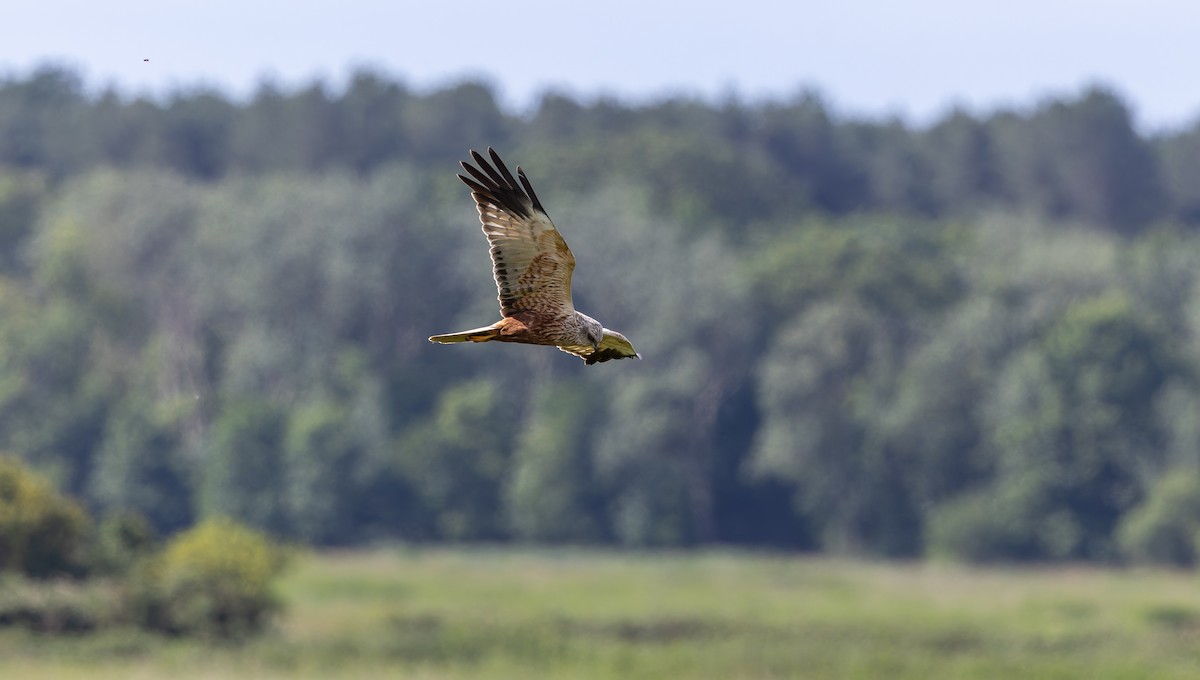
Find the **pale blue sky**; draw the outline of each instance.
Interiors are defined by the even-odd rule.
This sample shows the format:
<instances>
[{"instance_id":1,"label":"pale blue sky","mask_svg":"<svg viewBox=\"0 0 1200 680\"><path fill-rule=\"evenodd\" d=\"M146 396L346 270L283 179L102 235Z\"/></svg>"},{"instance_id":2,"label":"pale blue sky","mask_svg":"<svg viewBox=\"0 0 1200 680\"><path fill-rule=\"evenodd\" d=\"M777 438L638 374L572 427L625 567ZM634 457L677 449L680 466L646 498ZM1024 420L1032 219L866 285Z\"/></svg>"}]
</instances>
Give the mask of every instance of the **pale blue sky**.
<instances>
[{"instance_id":1,"label":"pale blue sky","mask_svg":"<svg viewBox=\"0 0 1200 680\"><path fill-rule=\"evenodd\" d=\"M19 74L49 60L79 67L92 87L114 83L126 91L159 93L204 83L238 96L248 94L265 75L292 86L319 76L336 85L355 65L372 65L423 89L467 76L487 76L512 108L524 107L549 86L587 96L605 92L635 100L671 91L714 96L733 90L748 98L785 95L814 86L841 112L873 115L900 114L917 121L926 121L958 103L980 111L1007 104L1029 105L1050 94L1075 93L1087 83L1102 82L1115 87L1133 106L1140 124L1152 128L1189 124L1200 114L1200 3L1186 0L1020 0L808 1L754 0L672 2L432 1L414 3L350 0L304 2L211 0L6 0L0 14L0 74Z\"/></svg>"}]
</instances>

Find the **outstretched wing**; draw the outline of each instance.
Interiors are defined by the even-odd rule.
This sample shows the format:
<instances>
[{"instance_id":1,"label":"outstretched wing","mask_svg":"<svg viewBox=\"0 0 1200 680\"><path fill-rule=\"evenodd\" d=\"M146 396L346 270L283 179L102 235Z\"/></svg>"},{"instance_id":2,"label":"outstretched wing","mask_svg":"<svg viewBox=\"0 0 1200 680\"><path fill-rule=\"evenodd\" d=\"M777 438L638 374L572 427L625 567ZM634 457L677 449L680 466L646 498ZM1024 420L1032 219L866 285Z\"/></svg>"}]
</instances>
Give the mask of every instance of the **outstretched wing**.
<instances>
[{"instance_id":1,"label":"outstretched wing","mask_svg":"<svg viewBox=\"0 0 1200 680\"><path fill-rule=\"evenodd\" d=\"M488 151L492 164L474 149L471 154L478 168L466 162L460 163L470 176L457 175L471 190L490 249L501 312L504 317L530 311L568 314L574 311L571 295L571 279L575 261L572 253L545 211L521 168L517 168L518 183L495 151L489 147Z\"/></svg>"},{"instance_id":2,"label":"outstretched wing","mask_svg":"<svg viewBox=\"0 0 1200 680\"><path fill-rule=\"evenodd\" d=\"M583 358L588 365L609 360L635 357L640 359L640 355L636 352L628 339L620 333L605 328L603 339L595 351L591 345L577 345L559 346L560 350Z\"/></svg>"}]
</instances>

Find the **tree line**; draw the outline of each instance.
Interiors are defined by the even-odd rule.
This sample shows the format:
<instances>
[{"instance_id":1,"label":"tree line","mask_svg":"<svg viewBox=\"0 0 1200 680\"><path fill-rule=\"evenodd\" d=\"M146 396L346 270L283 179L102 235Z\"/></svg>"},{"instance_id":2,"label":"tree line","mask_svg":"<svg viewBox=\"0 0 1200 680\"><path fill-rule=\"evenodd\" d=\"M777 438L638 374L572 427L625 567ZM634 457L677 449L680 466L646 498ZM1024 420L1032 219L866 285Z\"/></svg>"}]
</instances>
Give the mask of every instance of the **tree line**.
<instances>
[{"instance_id":1,"label":"tree line","mask_svg":"<svg viewBox=\"0 0 1200 680\"><path fill-rule=\"evenodd\" d=\"M96 168L161 169L207 182L244 174L346 172L366 176L400 160L433 170L462 155L464 147L490 145L523 155L529 165L559 168L542 182L550 188L580 191L609 176L621 176L651 191L654 207L699 225L735 229L812 212L837 216L869 211L933 218L972 216L986 209L1036 213L1057 220L1079 220L1122 233L1136 233L1163 219L1192 225L1200 221L1200 194L1194 185L1200 148L1200 122L1184 129L1151 135L1138 134L1129 107L1112 91L1096 85L1076 95L978 115L954 109L929 126L916 127L900 121L839 117L817 92L800 90L794 96L752 104L732 96L718 103L675 97L635 106L604 97L585 101L548 91L526 115L504 111L487 83L469 81L424 93L378 72L361 69L336 88L320 81L289 90L265 80L245 103L205 88L181 89L155 99L127 97L113 88L90 94L81 77L68 69L50 66L0 80L0 165L62 179Z\"/></svg>"},{"instance_id":2,"label":"tree line","mask_svg":"<svg viewBox=\"0 0 1200 680\"><path fill-rule=\"evenodd\" d=\"M318 83L288 91L265 83L247 102L196 89L150 100L88 90L70 70L46 68L0 82L0 447L21 456L98 514L140 512L165 534L214 516L229 516L280 537L325 545L381 541L522 541L667 546L721 543L887 555L947 554L972 559L1194 559L1200 512L1189 511L1200 454L1200 285L1200 175L1192 171L1200 128L1151 136L1137 133L1127 104L1104 88L987 116L955 111L929 126L839 117L814 93L759 103L671 98L639 105L546 94L528 114L505 112L488 86L470 82L422 93L380 73L359 72L340 90ZM424 338L497 313L486 248L465 190L452 175L467 148L489 145L524 168L576 254L575 305L627 333L646 359L591 367L549 348L432 345Z\"/></svg>"}]
</instances>

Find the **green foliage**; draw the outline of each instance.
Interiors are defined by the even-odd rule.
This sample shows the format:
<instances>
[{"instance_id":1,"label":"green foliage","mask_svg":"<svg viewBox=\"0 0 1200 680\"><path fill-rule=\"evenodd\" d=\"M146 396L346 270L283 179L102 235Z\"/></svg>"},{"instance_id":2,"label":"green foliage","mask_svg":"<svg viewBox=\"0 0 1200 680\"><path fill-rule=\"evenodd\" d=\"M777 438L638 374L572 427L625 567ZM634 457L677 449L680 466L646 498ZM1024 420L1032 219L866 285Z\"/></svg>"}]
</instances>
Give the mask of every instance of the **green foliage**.
<instances>
[{"instance_id":1,"label":"green foliage","mask_svg":"<svg viewBox=\"0 0 1200 680\"><path fill-rule=\"evenodd\" d=\"M0 271L9 272L22 269L21 248L36 228L36 221L46 193L45 183L38 175L31 173L0 172Z\"/></svg>"},{"instance_id":2,"label":"green foliage","mask_svg":"<svg viewBox=\"0 0 1200 680\"><path fill-rule=\"evenodd\" d=\"M504 111L490 86L470 81L419 92L370 69L352 74L345 86L264 84L245 102L197 87L153 100L91 90L70 70L46 68L0 80L0 450L15 451L101 513L136 510L166 534L203 517L230 516L266 532L330 546L381 540L526 540L666 546L717 542L896 555L944 552L975 559L1112 559L1118 527L1165 470L1199 464L1200 271L1192 129L1148 137L1135 130L1126 103L1101 87L1018 110L977 115L959 109L925 127L837 116L816 92L772 101L663 99L635 104L547 93L527 116ZM448 158L491 144L525 168L580 261L572 289L576 307L631 336L646 359L587 369L557 352L502 345L439 347L424 341L433 332L482 324L496 313L482 235ZM96 559L115 572L138 567L108 553Z\"/></svg>"},{"instance_id":3,"label":"green foliage","mask_svg":"<svg viewBox=\"0 0 1200 680\"><path fill-rule=\"evenodd\" d=\"M152 524L144 515L134 510L126 509L111 513L103 518L97 527L93 547L92 570L101 573L123 576L128 574L150 556L157 547L157 535Z\"/></svg>"},{"instance_id":4,"label":"green foliage","mask_svg":"<svg viewBox=\"0 0 1200 680\"><path fill-rule=\"evenodd\" d=\"M1158 329L1141 318L1122 295L1107 295L1071 305L1034 348L1021 353L1002 374L990 415L993 424L987 445L993 447L998 458L998 489L1020 489L1029 504L1071 528L1044 557L1085 557L1110 559L1114 556L1113 533L1118 520L1140 499L1139 480L1161 460L1163 434L1154 406L1175 364Z\"/></svg>"},{"instance_id":5,"label":"green foliage","mask_svg":"<svg viewBox=\"0 0 1200 680\"><path fill-rule=\"evenodd\" d=\"M90 361L92 350L89 324L90 310L60 298L41 303L18 283L9 281L0 285L0 305L4 306L5 320L0 331L5 341L0 354L0 384L5 385L0 395L0 448L20 452L22 457L55 474L68 492L82 494L86 488L90 463L105 423L112 385Z\"/></svg>"},{"instance_id":6,"label":"green foliage","mask_svg":"<svg viewBox=\"0 0 1200 680\"><path fill-rule=\"evenodd\" d=\"M980 405L993 387L995 375L1011 348L1012 339L1007 336L1016 322L1001 303L987 298L976 298L965 302L927 329L927 336L912 350L898 379L896 390L878 423L880 433L894 448L901 477L909 487L916 503L929 508L987 478L991 472L993 461L979 446L985 417Z\"/></svg>"},{"instance_id":7,"label":"green foliage","mask_svg":"<svg viewBox=\"0 0 1200 680\"><path fill-rule=\"evenodd\" d=\"M212 423L208 443L209 464L205 466L205 476L202 488L202 507L206 516L226 516L265 531L282 534L288 530L288 517L284 503L285 488L284 441L286 414L281 408L268 402L245 398L229 400Z\"/></svg>"},{"instance_id":8,"label":"green foliage","mask_svg":"<svg viewBox=\"0 0 1200 680\"><path fill-rule=\"evenodd\" d=\"M493 539L503 535L504 528L503 518L496 515L514 433L514 404L503 396L502 387L493 381L483 379L457 385L444 390L432 419L406 434L399 443L397 464L413 489L421 495L436 534L452 540Z\"/></svg>"},{"instance_id":9,"label":"green foliage","mask_svg":"<svg viewBox=\"0 0 1200 680\"><path fill-rule=\"evenodd\" d=\"M696 435L712 424L703 422L710 416L700 410L706 405L696 397L696 389L705 382L704 359L698 352L684 350L675 355L657 380L631 379L622 392L622 398L611 407L610 422L622 423L622 427L596 432L596 467L599 478L612 493L610 507L613 532L620 543L630 546L674 546L692 544L706 539L711 532L711 486L704 470L710 465L712 450Z\"/></svg>"},{"instance_id":10,"label":"green foliage","mask_svg":"<svg viewBox=\"0 0 1200 680\"><path fill-rule=\"evenodd\" d=\"M1026 117L1001 114L990 122L1003 185L1006 191L1021 203L1053 217L1069 217L1133 234L1159 215L1161 185L1158 175L1158 164L1147 141L1139 136L1132 125L1130 110L1111 91L1093 87L1074 100L1048 102Z\"/></svg>"},{"instance_id":11,"label":"green foliage","mask_svg":"<svg viewBox=\"0 0 1200 680\"><path fill-rule=\"evenodd\" d=\"M897 360L896 330L884 318L859 304L839 301L819 305L784 328L760 365L759 388L764 420L758 435L754 460L755 469L761 474L788 480L795 487L795 505L821 529L823 546L835 550L909 554L917 548L912 530L910 498L893 451L883 442L873 439L873 428L893 389ZM848 488L858 488L860 493L846 494Z\"/></svg>"},{"instance_id":12,"label":"green foliage","mask_svg":"<svg viewBox=\"0 0 1200 680\"><path fill-rule=\"evenodd\" d=\"M0 456L0 572L14 572L34 577L44 577L74 573L81 569L89 520L82 508L75 502L62 496L53 489L47 480L31 471L14 456Z\"/></svg>"},{"instance_id":13,"label":"green foliage","mask_svg":"<svg viewBox=\"0 0 1200 680\"><path fill-rule=\"evenodd\" d=\"M903 316L926 314L945 308L959 299L965 287L964 277L953 255L961 245L963 230L946 225L928 224L879 217L843 223L813 222L774 236L748 262L748 274L755 284L755 293L779 315L795 314L812 303L834 297L847 297L878 310Z\"/></svg>"},{"instance_id":14,"label":"green foliage","mask_svg":"<svg viewBox=\"0 0 1200 680\"><path fill-rule=\"evenodd\" d=\"M98 462L92 478L92 494L102 507L117 510L131 509L154 518L157 531L171 532L189 524L194 515L192 492L191 469L185 456L178 414L171 404L144 402L144 393L136 393L133 397L121 403L109 417L98 455Z\"/></svg>"},{"instance_id":15,"label":"green foliage","mask_svg":"<svg viewBox=\"0 0 1200 680\"><path fill-rule=\"evenodd\" d=\"M546 387L537 394L529 420L520 435L514 449L511 474L505 497L505 507L514 536L523 540L546 542L594 542L602 538L602 521L599 494L592 481L594 474L585 443L594 435L595 414L603 407L599 394L587 391L587 384L567 383Z\"/></svg>"},{"instance_id":16,"label":"green foliage","mask_svg":"<svg viewBox=\"0 0 1200 680\"><path fill-rule=\"evenodd\" d=\"M365 516L361 506L371 494L367 493L382 471L383 461L372 454L382 451L383 445L372 439L375 413L356 412L332 400L321 400L301 406L293 411L285 437L287 481L286 502L293 533L306 542L321 544L344 544L360 540L378 530L376 517Z\"/></svg>"},{"instance_id":17,"label":"green foliage","mask_svg":"<svg viewBox=\"0 0 1200 680\"><path fill-rule=\"evenodd\" d=\"M1123 554L1132 561L1183 567L1193 567L1200 558L1200 474L1177 470L1168 473L1155 485L1146 501L1125 516L1118 531L1119 542Z\"/></svg>"},{"instance_id":18,"label":"green foliage","mask_svg":"<svg viewBox=\"0 0 1200 680\"><path fill-rule=\"evenodd\" d=\"M1028 500L1015 494L1003 495L991 492L969 492L937 506L929 515L927 529L927 552L930 556L977 563L1061 556L1055 554L1054 538L1048 530L1051 525L1068 533L1068 547L1073 541L1072 528L1069 522L1064 528L1061 518L1038 517L1038 508L1028 505ZM1042 545L1043 540L1049 541L1051 545ZM1050 519L1060 519L1056 524Z\"/></svg>"},{"instance_id":19,"label":"green foliage","mask_svg":"<svg viewBox=\"0 0 1200 680\"><path fill-rule=\"evenodd\" d=\"M1168 213L1187 224L1194 225L1200 223L1200 185L1193 181L1200 169L1200 126L1193 126L1174 135L1166 135L1154 140L1157 154L1160 160L1165 196L1168 202Z\"/></svg>"},{"instance_id":20,"label":"green foliage","mask_svg":"<svg viewBox=\"0 0 1200 680\"><path fill-rule=\"evenodd\" d=\"M749 103L732 98L715 105L679 96L632 106L604 97L588 103L548 92L529 118L503 111L491 86L463 81L422 95L370 68L351 74L344 88L317 81L288 91L268 79L247 103L235 103L204 87L178 91L162 100L130 99L111 91L89 97L81 77L65 68L44 67L0 84L0 165L40 169L57 178L98 167L153 168L209 180L240 173L346 171L369 174L402 157L423 164L457 156L467 147L524 145L539 162L587 157L590 161L562 173L563 186L579 189L596 183L597 175L622 175L653 188L656 206L676 217L722 229L808 210L843 215L867 209L917 215L972 215L990 206L1080 219L1132 234L1161 216L1196 221L1188 150L1194 143L1194 128L1149 139L1137 133L1128 106L1109 90L1099 86L1022 111L1001 111L979 118L957 109L924 131L895 121L839 120L816 92L804 92L786 99Z\"/></svg>"},{"instance_id":21,"label":"green foliage","mask_svg":"<svg viewBox=\"0 0 1200 680\"><path fill-rule=\"evenodd\" d=\"M209 635L231 638L261 630L281 605L273 590L273 581L285 566L282 550L261 534L226 519L216 518L203 521L191 529L172 538L157 559L147 566L143 574L147 581L143 583L147 621L148 625L171 633Z\"/></svg>"}]
</instances>

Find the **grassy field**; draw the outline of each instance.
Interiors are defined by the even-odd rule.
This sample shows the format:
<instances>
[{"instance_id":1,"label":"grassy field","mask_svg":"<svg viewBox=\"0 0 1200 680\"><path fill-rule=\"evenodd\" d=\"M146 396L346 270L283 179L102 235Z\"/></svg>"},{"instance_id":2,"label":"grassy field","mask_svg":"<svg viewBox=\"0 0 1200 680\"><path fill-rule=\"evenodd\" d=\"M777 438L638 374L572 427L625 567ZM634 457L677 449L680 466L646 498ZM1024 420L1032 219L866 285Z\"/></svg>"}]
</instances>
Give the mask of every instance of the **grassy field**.
<instances>
[{"instance_id":1,"label":"grassy field","mask_svg":"<svg viewBox=\"0 0 1200 680\"><path fill-rule=\"evenodd\" d=\"M11 630L0 633L0 678L419 678L889 678L1195 678L1200 666L1200 577L1178 573L1084 569L982 570L942 565L872 563L720 553L622 555L609 553L437 550L331 554L299 558L281 585L288 611L268 635L241 645L217 645L120 630L76 637L42 637Z\"/></svg>"}]
</instances>

